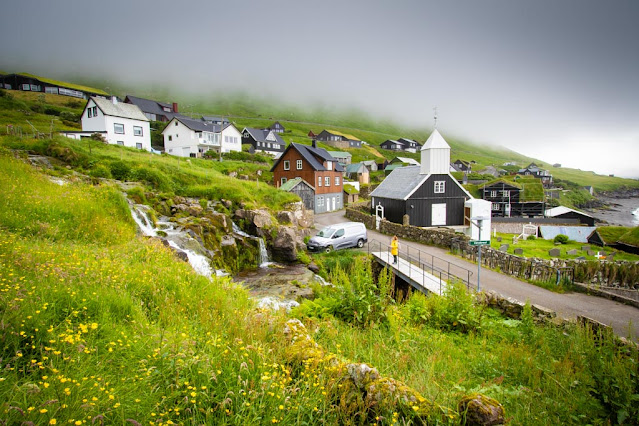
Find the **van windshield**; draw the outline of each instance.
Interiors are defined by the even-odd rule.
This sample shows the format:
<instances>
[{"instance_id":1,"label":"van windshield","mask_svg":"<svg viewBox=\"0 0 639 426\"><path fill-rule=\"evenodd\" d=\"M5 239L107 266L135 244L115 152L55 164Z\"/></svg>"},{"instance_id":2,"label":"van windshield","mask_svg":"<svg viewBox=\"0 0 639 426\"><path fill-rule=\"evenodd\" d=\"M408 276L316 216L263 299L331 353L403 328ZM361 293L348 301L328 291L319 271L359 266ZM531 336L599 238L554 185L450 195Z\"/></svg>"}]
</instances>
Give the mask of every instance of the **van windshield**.
<instances>
[{"instance_id":1,"label":"van windshield","mask_svg":"<svg viewBox=\"0 0 639 426\"><path fill-rule=\"evenodd\" d=\"M325 227L317 233L317 236L320 237L326 238L330 238L335 231L335 229L330 227Z\"/></svg>"}]
</instances>

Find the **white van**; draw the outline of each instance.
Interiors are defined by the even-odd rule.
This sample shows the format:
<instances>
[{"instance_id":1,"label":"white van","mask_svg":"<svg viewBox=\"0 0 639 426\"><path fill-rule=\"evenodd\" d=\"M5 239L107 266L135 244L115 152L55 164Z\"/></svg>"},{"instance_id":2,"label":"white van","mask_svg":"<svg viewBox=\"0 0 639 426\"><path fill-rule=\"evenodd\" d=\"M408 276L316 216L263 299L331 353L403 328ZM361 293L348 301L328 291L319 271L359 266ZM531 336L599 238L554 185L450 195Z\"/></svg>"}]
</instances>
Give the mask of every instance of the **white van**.
<instances>
[{"instance_id":1,"label":"white van","mask_svg":"<svg viewBox=\"0 0 639 426\"><path fill-rule=\"evenodd\" d=\"M367 241L367 230L363 223L357 222L346 222L328 226L319 231L316 236L312 237L307 244L308 251L324 251L328 252L335 250L352 247L356 247L361 248Z\"/></svg>"}]
</instances>

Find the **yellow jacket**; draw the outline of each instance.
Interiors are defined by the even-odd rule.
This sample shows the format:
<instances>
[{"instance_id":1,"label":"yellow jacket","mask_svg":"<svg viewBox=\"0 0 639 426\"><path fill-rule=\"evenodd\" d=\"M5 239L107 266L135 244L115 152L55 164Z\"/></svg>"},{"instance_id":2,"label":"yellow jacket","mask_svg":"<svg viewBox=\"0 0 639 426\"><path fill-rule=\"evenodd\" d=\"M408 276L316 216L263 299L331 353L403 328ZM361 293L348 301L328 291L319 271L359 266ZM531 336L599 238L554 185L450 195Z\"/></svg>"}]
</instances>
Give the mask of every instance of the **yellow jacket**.
<instances>
[{"instance_id":1,"label":"yellow jacket","mask_svg":"<svg viewBox=\"0 0 639 426\"><path fill-rule=\"evenodd\" d=\"M395 256L398 255L398 249L399 243L397 239L392 239L391 242L391 254Z\"/></svg>"}]
</instances>

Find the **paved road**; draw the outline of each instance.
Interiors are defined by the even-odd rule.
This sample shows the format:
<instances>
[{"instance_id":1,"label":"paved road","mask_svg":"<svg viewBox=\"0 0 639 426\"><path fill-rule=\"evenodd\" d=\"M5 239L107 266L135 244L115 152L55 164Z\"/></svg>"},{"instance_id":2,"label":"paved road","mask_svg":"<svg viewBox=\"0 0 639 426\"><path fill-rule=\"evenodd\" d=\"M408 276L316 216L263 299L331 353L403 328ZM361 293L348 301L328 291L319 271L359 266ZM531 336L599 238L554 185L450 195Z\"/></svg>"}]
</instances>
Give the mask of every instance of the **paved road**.
<instances>
[{"instance_id":1,"label":"paved road","mask_svg":"<svg viewBox=\"0 0 639 426\"><path fill-rule=\"evenodd\" d=\"M513 277L482 268L481 273L481 290L491 290L508 297L524 302L528 300L532 303L542 306L557 312L558 316L566 318L575 318L579 315L589 317L612 327L617 334L624 337L631 335L634 340L639 341L639 309L603 298L577 293L558 294L528 283ZM450 254L444 249L407 241L402 241L402 246L415 248L443 259L455 265L474 271L476 280L477 265ZM318 229L326 225L347 221L343 210L315 215L315 225ZM390 236L368 230L369 239L375 239L390 244Z\"/></svg>"}]
</instances>

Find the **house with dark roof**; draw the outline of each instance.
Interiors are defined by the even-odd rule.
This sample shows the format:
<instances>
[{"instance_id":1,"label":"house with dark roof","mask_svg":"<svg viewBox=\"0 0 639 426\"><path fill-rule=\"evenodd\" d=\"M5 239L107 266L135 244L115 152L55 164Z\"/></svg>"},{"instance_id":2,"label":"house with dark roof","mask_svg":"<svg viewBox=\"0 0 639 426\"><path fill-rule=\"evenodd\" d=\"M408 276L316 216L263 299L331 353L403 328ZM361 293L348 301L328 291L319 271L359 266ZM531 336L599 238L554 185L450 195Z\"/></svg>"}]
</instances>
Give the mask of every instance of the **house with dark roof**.
<instances>
[{"instance_id":1,"label":"house with dark roof","mask_svg":"<svg viewBox=\"0 0 639 426\"><path fill-rule=\"evenodd\" d=\"M310 129L307 135L309 138L314 139L316 138L316 134L311 130Z\"/></svg>"},{"instance_id":2,"label":"house with dark roof","mask_svg":"<svg viewBox=\"0 0 639 426\"><path fill-rule=\"evenodd\" d=\"M378 171L379 167L379 165L374 161L376 160L365 160L361 163L364 164L370 172Z\"/></svg>"},{"instance_id":3,"label":"house with dark roof","mask_svg":"<svg viewBox=\"0 0 639 426\"><path fill-rule=\"evenodd\" d=\"M224 126L182 116L174 116L162 132L164 139L165 152L175 156L200 158L208 151L222 152L241 151L241 146L242 136L238 129L232 124L228 124Z\"/></svg>"},{"instance_id":4,"label":"house with dark roof","mask_svg":"<svg viewBox=\"0 0 639 426\"><path fill-rule=\"evenodd\" d=\"M15 73L11 74L0 74L0 88L15 90L38 92L88 99L92 96L103 97L107 97L110 95L103 90L77 84L65 82L26 73Z\"/></svg>"},{"instance_id":5,"label":"house with dark roof","mask_svg":"<svg viewBox=\"0 0 639 426\"><path fill-rule=\"evenodd\" d=\"M87 138L96 133L102 135L103 139L110 144L118 145L151 151L150 127L149 121L137 106L120 102L114 96L111 100L101 97L90 97L86 104L81 117L82 131L60 132L65 136L77 139Z\"/></svg>"},{"instance_id":6,"label":"house with dark roof","mask_svg":"<svg viewBox=\"0 0 639 426\"><path fill-rule=\"evenodd\" d=\"M287 181L279 187L281 190L289 192L294 193L300 197L306 209L314 211L315 205L315 188L301 177L297 177Z\"/></svg>"},{"instance_id":7,"label":"house with dark roof","mask_svg":"<svg viewBox=\"0 0 639 426\"><path fill-rule=\"evenodd\" d=\"M544 212L544 192L541 183L538 179L521 179L516 182L503 179L499 179L485 184L480 188L483 199L492 203L491 209L492 217L513 217L517 216L526 217L542 217Z\"/></svg>"},{"instance_id":8,"label":"house with dark roof","mask_svg":"<svg viewBox=\"0 0 639 426\"><path fill-rule=\"evenodd\" d=\"M352 135L333 130L327 130L325 129L317 135L317 140L323 142L327 145L342 149L351 148L361 148L363 142L356 137Z\"/></svg>"},{"instance_id":9,"label":"house with dark roof","mask_svg":"<svg viewBox=\"0 0 639 426\"><path fill-rule=\"evenodd\" d=\"M450 147L438 131L435 129L421 149L421 164L395 168L370 195L372 210L382 205L385 219L397 223L403 223L404 215L408 215L408 221L410 225L422 227L441 226L456 226L465 224L464 210L466 201L473 198L469 192L450 175Z\"/></svg>"},{"instance_id":10,"label":"house with dark roof","mask_svg":"<svg viewBox=\"0 0 639 426\"><path fill-rule=\"evenodd\" d=\"M597 229L593 226L563 226L541 225L539 227L539 237L546 240L554 240L555 237L560 234L568 236L569 240L581 243L585 243L588 242L588 237Z\"/></svg>"},{"instance_id":11,"label":"house with dark roof","mask_svg":"<svg viewBox=\"0 0 639 426\"><path fill-rule=\"evenodd\" d=\"M343 208L343 167L326 150L313 146L309 146L296 143L291 143L276 161L271 169L273 173L275 186L279 188L290 180L300 178L312 185L314 189L314 213L320 213L337 210Z\"/></svg>"},{"instance_id":12,"label":"house with dark roof","mask_svg":"<svg viewBox=\"0 0 639 426\"><path fill-rule=\"evenodd\" d=\"M464 160L458 159L456 161L451 164L451 165L455 170L456 171L466 172L470 173L472 167L470 162Z\"/></svg>"},{"instance_id":13,"label":"house with dark roof","mask_svg":"<svg viewBox=\"0 0 639 426\"><path fill-rule=\"evenodd\" d=\"M251 144L251 153L260 152L270 154L277 158L286 150L286 144L279 134L272 130L268 130L245 127L242 131L242 144Z\"/></svg>"},{"instance_id":14,"label":"house with dark roof","mask_svg":"<svg viewBox=\"0 0 639 426\"><path fill-rule=\"evenodd\" d=\"M229 119L223 117L215 116L203 116L202 115L201 120L207 122L220 125L223 124L225 125L230 123Z\"/></svg>"},{"instance_id":15,"label":"house with dark roof","mask_svg":"<svg viewBox=\"0 0 639 426\"><path fill-rule=\"evenodd\" d=\"M270 126L265 129L266 130L271 130L275 132L276 133L284 133L285 131L285 129L283 125L277 121Z\"/></svg>"},{"instance_id":16,"label":"house with dark roof","mask_svg":"<svg viewBox=\"0 0 639 426\"><path fill-rule=\"evenodd\" d=\"M124 100L125 103L137 105L147 118L152 121L158 121L167 122L171 120L174 116L179 115L178 110L178 104L174 103L170 104L137 97L131 95L127 95Z\"/></svg>"},{"instance_id":17,"label":"house with dark roof","mask_svg":"<svg viewBox=\"0 0 639 426\"><path fill-rule=\"evenodd\" d=\"M389 139L380 144L380 148L388 150L401 151L411 152L415 153L419 149L421 148L421 144L411 139L405 138L400 138L396 140Z\"/></svg>"},{"instance_id":18,"label":"house with dark roof","mask_svg":"<svg viewBox=\"0 0 639 426\"><path fill-rule=\"evenodd\" d=\"M548 188L552 186L553 178L549 171L541 169L533 162L526 167L518 170L517 173L518 175L529 176L540 179L544 187Z\"/></svg>"}]
</instances>

